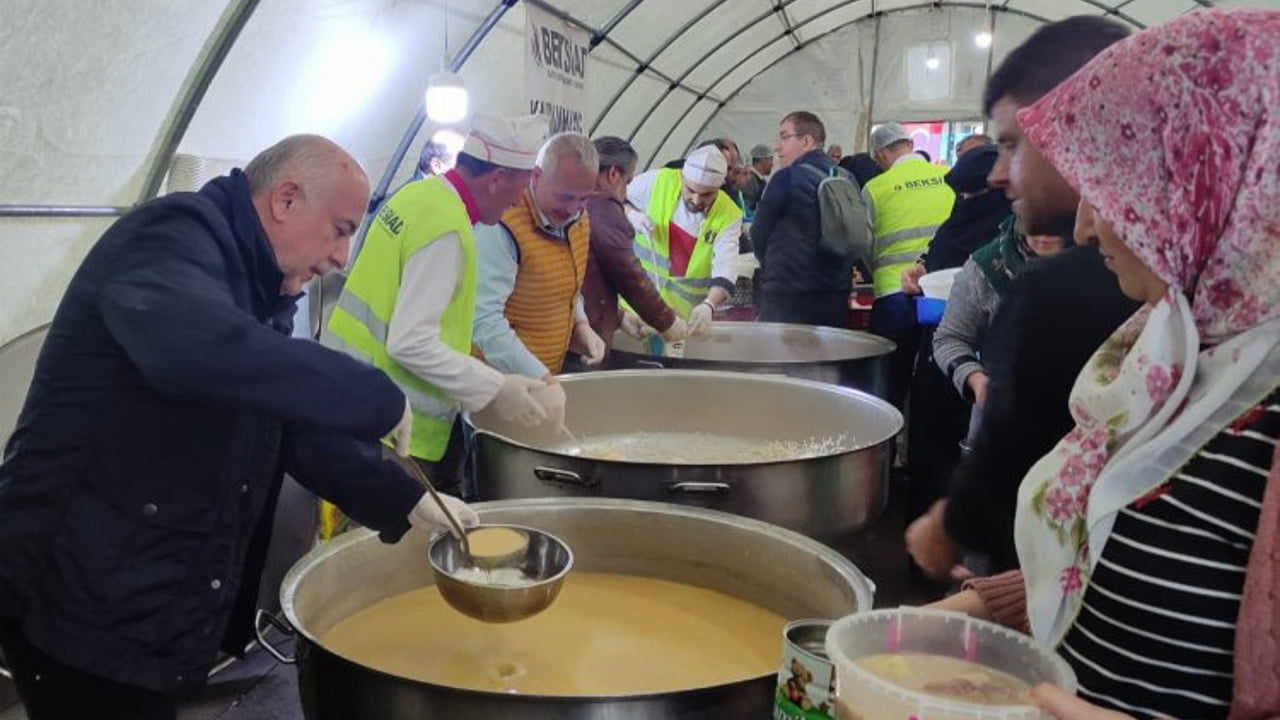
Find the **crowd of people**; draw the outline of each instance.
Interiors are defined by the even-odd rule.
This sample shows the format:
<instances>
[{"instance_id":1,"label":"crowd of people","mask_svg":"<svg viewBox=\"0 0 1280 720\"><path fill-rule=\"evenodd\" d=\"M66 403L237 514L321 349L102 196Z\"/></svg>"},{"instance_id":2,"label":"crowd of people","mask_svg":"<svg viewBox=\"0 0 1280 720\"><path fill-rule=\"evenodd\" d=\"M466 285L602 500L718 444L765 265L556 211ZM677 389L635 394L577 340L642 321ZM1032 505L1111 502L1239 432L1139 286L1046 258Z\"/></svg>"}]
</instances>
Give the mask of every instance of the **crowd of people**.
<instances>
[{"instance_id":1,"label":"crowd of people","mask_svg":"<svg viewBox=\"0 0 1280 720\"><path fill-rule=\"evenodd\" d=\"M854 277L861 273L875 289L870 330L894 341L888 399L908 412L909 551L919 572L939 578L970 576L962 590L937 604L1020 628L1065 657L1080 680L1079 696L1037 687L1034 701L1061 720L1128 716L1266 718L1280 715L1280 207L1280 12L1207 9L1131 36L1121 24L1091 15L1044 25L991 74L983 101L992 132L963 139L951 169L929 162L897 122L874 128L867 151L846 157L811 111L785 113L773 147L710 139L666 166L639 172L636 150L623 138L548 132L545 118L477 115L459 153L428 143L414 177L378 206L356 259L347 255L368 206L369 178L350 154L322 136L290 136L197 192L168 195L129 212L104 234L75 275L54 319L22 414L0 466L0 643L33 720L115 712L114 717L175 718L177 697L201 684L219 649L240 653L284 471L392 543L413 527L435 533L445 518L399 463L418 462L469 526L462 412L489 409L505 422L556 429L567 401L556 374L602 364L618 331L673 343L708 331L734 294L739 256L749 249L761 263L754 293L760 320L847 327ZM294 305L311 277L351 265L320 343L290 338ZM921 326L915 308L923 275L959 269L940 326Z\"/></svg>"}]
</instances>

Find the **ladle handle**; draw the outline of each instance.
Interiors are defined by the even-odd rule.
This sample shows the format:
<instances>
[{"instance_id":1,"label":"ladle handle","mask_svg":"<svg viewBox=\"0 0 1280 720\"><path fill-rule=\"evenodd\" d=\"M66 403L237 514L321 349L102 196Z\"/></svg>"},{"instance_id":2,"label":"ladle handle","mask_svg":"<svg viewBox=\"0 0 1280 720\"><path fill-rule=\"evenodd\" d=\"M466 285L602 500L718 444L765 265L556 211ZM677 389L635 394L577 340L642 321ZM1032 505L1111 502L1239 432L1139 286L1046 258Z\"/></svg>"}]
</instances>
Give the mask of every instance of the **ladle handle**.
<instances>
[{"instance_id":1,"label":"ladle handle","mask_svg":"<svg viewBox=\"0 0 1280 720\"><path fill-rule=\"evenodd\" d=\"M402 460L401 465L410 469L411 473L424 487L441 510L451 527L451 531L461 544L466 554L470 557L469 546L466 534L461 525L440 496L422 470L411 458Z\"/></svg>"}]
</instances>

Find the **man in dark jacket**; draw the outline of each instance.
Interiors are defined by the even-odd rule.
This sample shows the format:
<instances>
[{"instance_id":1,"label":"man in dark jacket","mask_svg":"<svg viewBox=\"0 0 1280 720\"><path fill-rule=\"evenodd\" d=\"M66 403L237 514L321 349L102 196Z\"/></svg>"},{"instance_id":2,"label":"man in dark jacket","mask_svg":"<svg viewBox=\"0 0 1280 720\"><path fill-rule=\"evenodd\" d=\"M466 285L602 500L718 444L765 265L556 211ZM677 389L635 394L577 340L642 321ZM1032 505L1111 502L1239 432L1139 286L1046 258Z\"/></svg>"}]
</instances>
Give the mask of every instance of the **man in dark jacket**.
<instances>
[{"instance_id":1,"label":"man in dark jacket","mask_svg":"<svg viewBox=\"0 0 1280 720\"><path fill-rule=\"evenodd\" d=\"M907 531L908 551L925 571L944 576L967 548L989 553L995 570L1016 566L1013 526L1018 486L1031 466L1054 446L1073 425L1067 404L1070 390L1081 368L1098 347L1138 306L1124 296L1094 247L1084 247L1031 263L1013 282L984 341L984 363L990 377L982 422L971 452L952 479L947 499L939 501ZM1001 155L989 179L991 186L1004 188L1012 201L1020 230L1028 235L1072 235L1079 195L1023 137L1015 119L1017 110L1036 101L1106 48L1128 36L1127 28L1113 21L1095 16L1079 16L1043 26L1005 59L989 81L983 100L996 131Z\"/></svg>"},{"instance_id":2,"label":"man in dark jacket","mask_svg":"<svg viewBox=\"0 0 1280 720\"><path fill-rule=\"evenodd\" d=\"M635 232L625 212L627 186L633 178L638 157L631 145L621 138L606 136L593 141L599 156L599 171L596 182L596 191L587 201L587 210L591 220L591 230L588 262L582 290L585 311L591 327L605 342L607 351L624 316L619 311L618 297L622 297L638 315L627 317L623 328L634 334L640 333L640 321L661 333L668 342L681 341L687 334L687 325L663 299L642 267L634 251Z\"/></svg>"},{"instance_id":3,"label":"man in dark jacket","mask_svg":"<svg viewBox=\"0 0 1280 720\"><path fill-rule=\"evenodd\" d=\"M835 164L823 150L826 137L823 122L813 113L798 110L783 117L775 150L782 168L774 172L756 209L755 220L750 232L755 254L761 264L760 296L757 301L761 321L848 327L853 258L835 257L820 248L821 222L818 199L818 185ZM807 170L804 166L815 168L818 172Z\"/></svg>"},{"instance_id":4,"label":"man in dark jacket","mask_svg":"<svg viewBox=\"0 0 1280 720\"><path fill-rule=\"evenodd\" d=\"M368 200L368 179L353 158L324 137L294 136L263 152L242 171L213 180L197 193L178 193L150 202L123 216L100 239L77 271L55 315L22 412L0 467L0 641L31 720L77 717L175 718L177 696L201 685L219 649L242 653L281 480L285 471L392 543L414 525L430 529L443 521L416 482L383 457L378 440L392 431L407 435L406 398L382 372L310 341L288 338L301 286L313 276L343 264ZM474 523L474 512L452 501Z\"/></svg>"}]
</instances>

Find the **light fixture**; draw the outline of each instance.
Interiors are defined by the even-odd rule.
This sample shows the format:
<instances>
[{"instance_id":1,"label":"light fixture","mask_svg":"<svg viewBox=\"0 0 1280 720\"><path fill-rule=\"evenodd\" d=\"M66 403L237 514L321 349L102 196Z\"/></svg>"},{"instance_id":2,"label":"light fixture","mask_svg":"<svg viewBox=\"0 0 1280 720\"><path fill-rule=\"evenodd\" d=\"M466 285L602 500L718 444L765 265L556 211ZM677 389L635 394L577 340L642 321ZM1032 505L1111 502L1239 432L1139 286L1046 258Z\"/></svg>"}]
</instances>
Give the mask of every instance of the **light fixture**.
<instances>
[{"instance_id":1,"label":"light fixture","mask_svg":"<svg viewBox=\"0 0 1280 720\"><path fill-rule=\"evenodd\" d=\"M928 70L938 70L941 64L940 59L933 54L931 49L930 53L925 62L925 65Z\"/></svg>"},{"instance_id":2,"label":"light fixture","mask_svg":"<svg viewBox=\"0 0 1280 720\"><path fill-rule=\"evenodd\" d=\"M468 92L460 75L447 70L443 70L431 76L425 95L426 108L429 119L433 122L441 124L449 124L461 122L467 116L469 99Z\"/></svg>"},{"instance_id":3,"label":"light fixture","mask_svg":"<svg viewBox=\"0 0 1280 720\"><path fill-rule=\"evenodd\" d=\"M991 47L993 43L993 34L989 31L984 30L976 34L974 40L976 45L980 48L986 49Z\"/></svg>"},{"instance_id":4,"label":"light fixture","mask_svg":"<svg viewBox=\"0 0 1280 720\"><path fill-rule=\"evenodd\" d=\"M456 156L463 148L465 141L465 136L454 130L445 128L436 131L431 137L431 142L442 144L451 157Z\"/></svg>"}]
</instances>

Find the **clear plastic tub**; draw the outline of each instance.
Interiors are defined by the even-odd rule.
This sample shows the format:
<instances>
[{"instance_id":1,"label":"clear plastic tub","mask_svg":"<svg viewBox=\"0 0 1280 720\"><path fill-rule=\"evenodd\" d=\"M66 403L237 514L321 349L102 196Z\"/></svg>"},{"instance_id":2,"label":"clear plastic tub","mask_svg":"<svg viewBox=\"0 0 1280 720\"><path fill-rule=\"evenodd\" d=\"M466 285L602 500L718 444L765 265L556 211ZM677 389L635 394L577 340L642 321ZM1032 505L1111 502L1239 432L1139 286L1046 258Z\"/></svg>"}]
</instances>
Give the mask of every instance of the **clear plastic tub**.
<instances>
[{"instance_id":1,"label":"clear plastic tub","mask_svg":"<svg viewBox=\"0 0 1280 720\"><path fill-rule=\"evenodd\" d=\"M836 668L838 693L836 720L1051 720L1050 716L1031 705L991 705L950 699L907 688L879 676L856 664L859 659L882 654L930 654L962 659L1009 674L1032 686L1047 681L1074 693L1077 685L1074 673L1065 661L1022 633L958 613L912 608L895 608L862 613L839 619L829 630L824 647Z\"/></svg>"}]
</instances>

